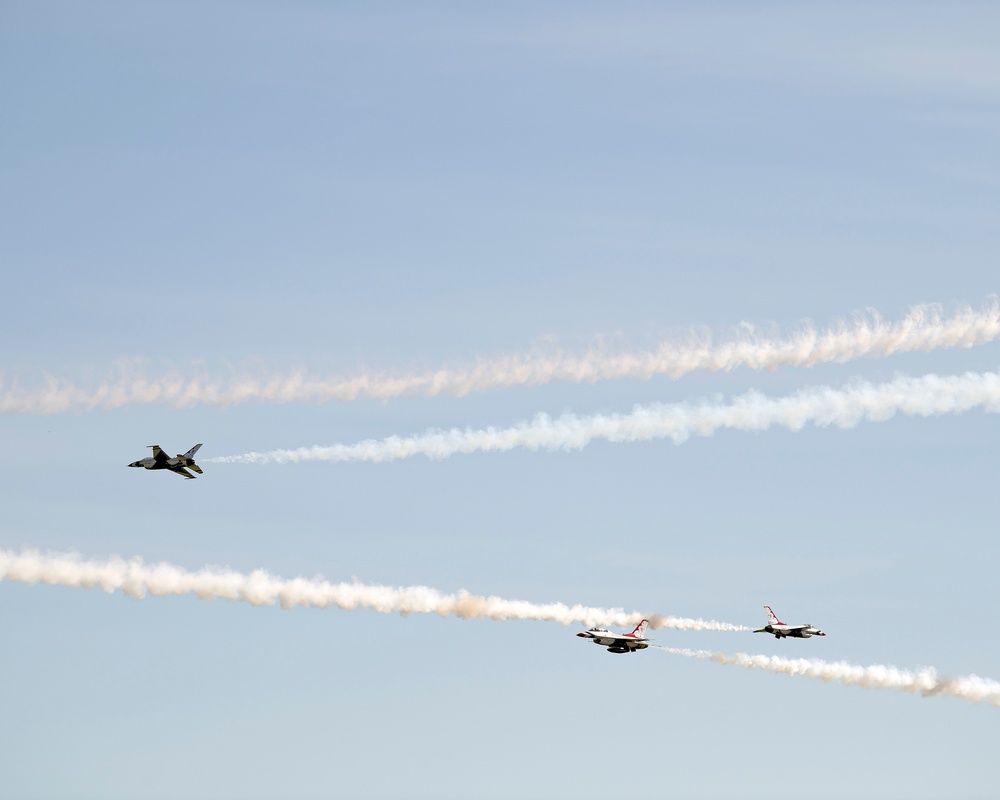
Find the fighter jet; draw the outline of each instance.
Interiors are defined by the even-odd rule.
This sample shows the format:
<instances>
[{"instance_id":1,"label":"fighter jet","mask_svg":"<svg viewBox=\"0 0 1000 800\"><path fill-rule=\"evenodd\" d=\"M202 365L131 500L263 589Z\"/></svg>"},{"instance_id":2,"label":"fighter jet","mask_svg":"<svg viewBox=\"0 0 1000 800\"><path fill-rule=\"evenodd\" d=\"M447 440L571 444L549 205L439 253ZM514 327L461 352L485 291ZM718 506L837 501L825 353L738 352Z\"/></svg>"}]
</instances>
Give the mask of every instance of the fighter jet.
<instances>
[{"instance_id":1,"label":"fighter jet","mask_svg":"<svg viewBox=\"0 0 1000 800\"><path fill-rule=\"evenodd\" d=\"M787 637L798 638L809 638L813 636L825 636L826 634L809 624L801 625L787 625L778 619L769 606L765 605L764 607L767 611L768 623L765 627L752 631L756 633L762 632L772 634L778 639Z\"/></svg>"},{"instance_id":2,"label":"fighter jet","mask_svg":"<svg viewBox=\"0 0 1000 800\"><path fill-rule=\"evenodd\" d=\"M580 632L576 636L588 639L601 646L606 646L609 652L618 654L625 653L630 653L649 647L648 640L644 636L649 620L643 619L630 634L615 634L604 628L592 628L585 632Z\"/></svg>"},{"instance_id":3,"label":"fighter jet","mask_svg":"<svg viewBox=\"0 0 1000 800\"><path fill-rule=\"evenodd\" d=\"M193 470L199 474L203 474L203 470L194 462L193 458L195 454L202 445L199 443L190 449L187 453L171 458L157 445L148 446L153 450L152 456L129 464L128 467L140 467L149 470L156 470L167 469L183 476L187 479L196 478L186 468Z\"/></svg>"}]
</instances>

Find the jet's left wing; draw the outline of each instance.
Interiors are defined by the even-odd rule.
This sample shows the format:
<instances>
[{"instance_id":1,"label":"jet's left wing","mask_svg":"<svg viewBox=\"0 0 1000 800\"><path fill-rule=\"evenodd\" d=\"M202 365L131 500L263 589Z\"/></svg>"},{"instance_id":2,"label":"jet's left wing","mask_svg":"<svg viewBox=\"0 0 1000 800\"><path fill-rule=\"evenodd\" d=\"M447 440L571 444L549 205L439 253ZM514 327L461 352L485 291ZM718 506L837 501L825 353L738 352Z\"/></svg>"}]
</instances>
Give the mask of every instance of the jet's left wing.
<instances>
[{"instance_id":1,"label":"jet's left wing","mask_svg":"<svg viewBox=\"0 0 1000 800\"><path fill-rule=\"evenodd\" d=\"M183 475L187 479L195 479L195 476L190 473L182 466L177 466L173 467L168 468L174 472Z\"/></svg>"},{"instance_id":2,"label":"jet's left wing","mask_svg":"<svg viewBox=\"0 0 1000 800\"><path fill-rule=\"evenodd\" d=\"M609 651L614 652L624 652L628 651L633 652L648 648L650 641L644 638L625 636L619 638L615 638L608 647Z\"/></svg>"}]
</instances>

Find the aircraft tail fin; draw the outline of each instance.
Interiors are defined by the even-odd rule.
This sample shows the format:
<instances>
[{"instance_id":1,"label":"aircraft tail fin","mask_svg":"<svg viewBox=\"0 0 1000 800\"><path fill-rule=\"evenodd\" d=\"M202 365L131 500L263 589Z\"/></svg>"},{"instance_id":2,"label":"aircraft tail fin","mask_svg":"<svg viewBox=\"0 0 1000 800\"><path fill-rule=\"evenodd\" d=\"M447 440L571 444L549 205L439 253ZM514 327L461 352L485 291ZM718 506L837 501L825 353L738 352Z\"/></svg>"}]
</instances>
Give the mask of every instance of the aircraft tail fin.
<instances>
[{"instance_id":1,"label":"aircraft tail fin","mask_svg":"<svg viewBox=\"0 0 1000 800\"><path fill-rule=\"evenodd\" d=\"M776 616L770 607L771 606L764 605L767 612L768 623L772 625L784 625Z\"/></svg>"},{"instance_id":2,"label":"aircraft tail fin","mask_svg":"<svg viewBox=\"0 0 1000 800\"><path fill-rule=\"evenodd\" d=\"M182 456L185 458L193 458L196 453L202 445L200 442L193 447Z\"/></svg>"},{"instance_id":3,"label":"aircraft tail fin","mask_svg":"<svg viewBox=\"0 0 1000 800\"><path fill-rule=\"evenodd\" d=\"M637 638L645 638L645 634L648 626L648 620L643 619L635 628L630 635Z\"/></svg>"}]
</instances>

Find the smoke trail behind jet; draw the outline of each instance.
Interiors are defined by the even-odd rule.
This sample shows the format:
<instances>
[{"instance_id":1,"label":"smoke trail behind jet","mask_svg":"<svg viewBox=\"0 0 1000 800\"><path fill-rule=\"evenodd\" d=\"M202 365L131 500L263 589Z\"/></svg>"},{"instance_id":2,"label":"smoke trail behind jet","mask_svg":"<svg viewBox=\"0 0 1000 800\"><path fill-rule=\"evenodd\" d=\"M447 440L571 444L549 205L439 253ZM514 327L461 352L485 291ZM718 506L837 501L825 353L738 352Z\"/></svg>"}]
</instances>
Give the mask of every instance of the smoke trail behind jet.
<instances>
[{"instance_id":1,"label":"smoke trail behind jet","mask_svg":"<svg viewBox=\"0 0 1000 800\"><path fill-rule=\"evenodd\" d=\"M842 390L823 386L808 388L783 397L770 398L754 390L726 402L637 405L630 414L579 416L568 413L554 419L544 414L508 428L434 430L408 437L395 436L380 440L218 457L209 461L233 463L279 463L309 461L357 462L382 462L422 455L435 459L476 452L500 452L520 448L535 450L579 450L596 439L618 442L636 442L667 438L680 445L693 435L710 436L720 428L760 432L776 425L796 432L809 423L821 426L853 427L863 421L886 421L898 412L910 416L957 414L977 408L993 413L1000 411L1000 373L968 373L958 376L901 377L881 385L858 380Z\"/></svg>"},{"instance_id":2,"label":"smoke trail behind jet","mask_svg":"<svg viewBox=\"0 0 1000 800\"><path fill-rule=\"evenodd\" d=\"M245 575L227 568L208 567L192 572L165 562L145 564L142 558L86 560L73 553L42 553L31 550L19 553L0 550L0 580L83 588L99 587L110 594L116 590L140 599L148 595L193 595L204 600L219 599L265 606L355 609L362 608L384 613L433 613L445 617L452 615L462 619L529 620L625 627L630 627L647 617L651 627L679 630L746 631L747 627L715 621L599 608L558 603L541 604L465 592L445 593L426 586L394 587L353 582L331 583L321 578L281 578L259 569Z\"/></svg>"},{"instance_id":3,"label":"smoke trail behind jet","mask_svg":"<svg viewBox=\"0 0 1000 800\"><path fill-rule=\"evenodd\" d=\"M754 655L743 653L727 654L705 650L659 647L670 653L753 670L762 670L870 689L886 689L917 694L924 697L941 696L957 697L973 703L985 703L1000 707L1000 682L972 675L959 678L939 677L933 668L924 668L914 672L887 665L872 665L864 667L841 662L827 662L816 659L791 659L778 656Z\"/></svg>"},{"instance_id":4,"label":"smoke trail behind jet","mask_svg":"<svg viewBox=\"0 0 1000 800\"><path fill-rule=\"evenodd\" d=\"M170 369L160 369L154 377L134 364L120 364L117 377L90 388L52 377L42 389L22 389L19 380L0 382L0 412L49 414L162 403L179 409L201 404L223 407L244 402L313 402L348 401L363 397L382 399L405 396L463 395L503 387L541 385L552 381L591 382L618 379L646 379L661 374L675 379L693 371L729 371L740 367L770 371L787 365L800 367L908 352L979 345L1000 338L1000 302L993 296L979 309L960 307L948 316L939 304L916 305L900 320L888 322L873 310L854 314L851 322L841 321L819 331L810 324L787 337L769 335L751 323L742 323L727 340L716 342L707 331L693 331L682 341L664 341L649 349L632 349L602 342L583 354L569 354L554 348L518 355L478 360L474 365L407 374L363 372L353 376L314 376L300 371L273 376L234 375L226 379L201 374L195 377Z\"/></svg>"}]
</instances>

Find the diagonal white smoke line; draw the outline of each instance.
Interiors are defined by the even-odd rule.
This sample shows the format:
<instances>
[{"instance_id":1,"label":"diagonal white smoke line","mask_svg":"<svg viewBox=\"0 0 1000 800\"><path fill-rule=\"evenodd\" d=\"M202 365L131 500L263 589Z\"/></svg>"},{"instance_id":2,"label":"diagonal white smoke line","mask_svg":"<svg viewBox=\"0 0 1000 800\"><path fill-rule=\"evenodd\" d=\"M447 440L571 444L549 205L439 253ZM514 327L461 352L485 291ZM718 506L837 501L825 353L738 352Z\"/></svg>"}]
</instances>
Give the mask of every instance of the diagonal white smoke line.
<instances>
[{"instance_id":1,"label":"diagonal white smoke line","mask_svg":"<svg viewBox=\"0 0 1000 800\"><path fill-rule=\"evenodd\" d=\"M921 695L925 697L940 696L958 697L973 703L986 703L1000 707L1000 682L974 675L958 678L939 677L933 668L924 668L914 672L887 665L871 665L866 667L840 662L827 662L816 659L791 659L779 656L753 655L745 653L728 654L704 650L661 647L659 649L675 654L753 670L762 670L838 683L868 689L887 689Z\"/></svg>"},{"instance_id":2,"label":"diagonal white smoke line","mask_svg":"<svg viewBox=\"0 0 1000 800\"><path fill-rule=\"evenodd\" d=\"M384 462L420 455L436 459L476 452L500 452L520 448L535 450L579 450L596 439L618 442L636 442L668 438L678 445L693 435L710 436L720 428L759 432L776 425L796 432L807 424L851 428L863 421L885 421L898 412L910 416L957 414L977 408L993 413L1000 412L1000 373L968 373L957 376L900 377L880 385L859 380L840 390L823 386L804 389L783 397L771 398L752 390L726 403L722 401L636 406L630 414L579 416L570 413L554 418L544 414L507 428L432 430L422 434L342 444L256 452L207 459L219 463L280 463L310 461L356 462Z\"/></svg>"},{"instance_id":3,"label":"diagonal white smoke line","mask_svg":"<svg viewBox=\"0 0 1000 800\"><path fill-rule=\"evenodd\" d=\"M447 594L426 586L393 587L352 582L331 583L321 578L282 578L258 569L246 575L224 567L206 567L193 572L166 562L147 564L139 557L127 560L117 557L87 560L74 553L44 553L30 549L19 553L0 549L0 581L88 588L99 587L112 594L116 589L139 600L147 595L193 595L204 600L229 600L259 606L338 608L345 610L368 609L383 613L434 613L444 617L452 615L462 619L529 620L625 627L633 626L646 616L652 628L703 631L746 631L750 628L716 621L599 608L558 603L541 604L472 594L464 590Z\"/></svg>"},{"instance_id":4,"label":"diagonal white smoke line","mask_svg":"<svg viewBox=\"0 0 1000 800\"><path fill-rule=\"evenodd\" d=\"M405 396L463 395L503 387L541 385L552 381L589 382L618 379L646 379L660 374L676 378L693 371L729 371L739 367L769 371L784 366L809 367L820 363L845 362L864 357L883 357L897 353L979 345L1000 338L1000 300L991 296L979 310L967 305L956 308L949 316L939 304L914 305L899 321L885 321L874 309L855 313L849 322L841 320L819 331L811 323L785 337L769 334L751 323L741 323L727 340L716 342L708 331L693 331L682 341L664 341L649 349L628 349L601 342L582 354L570 354L555 348L504 357L478 359L474 365L407 374L364 372L351 376L317 376L298 371L260 378L247 374L220 378L206 374L186 375L172 368L160 369L154 377L135 363L119 363L116 377L91 388L68 381L49 376L42 388L24 389L19 380L0 381L0 413L50 414L160 403L180 409L200 404L222 407L244 402L313 402L348 401L363 397L382 399Z\"/></svg>"}]
</instances>

